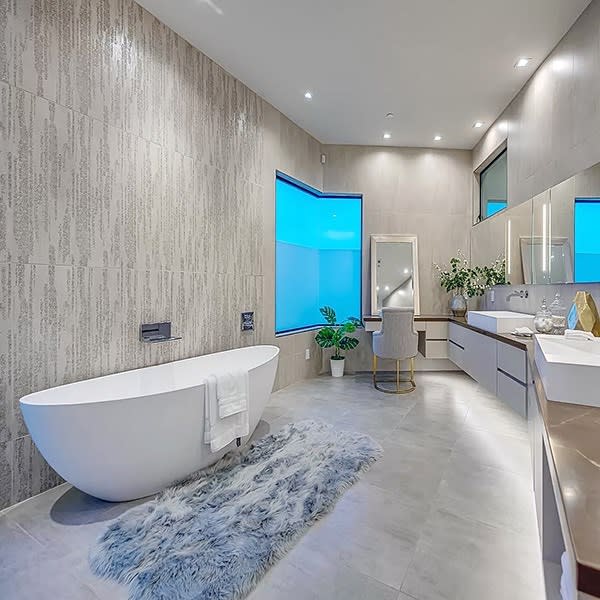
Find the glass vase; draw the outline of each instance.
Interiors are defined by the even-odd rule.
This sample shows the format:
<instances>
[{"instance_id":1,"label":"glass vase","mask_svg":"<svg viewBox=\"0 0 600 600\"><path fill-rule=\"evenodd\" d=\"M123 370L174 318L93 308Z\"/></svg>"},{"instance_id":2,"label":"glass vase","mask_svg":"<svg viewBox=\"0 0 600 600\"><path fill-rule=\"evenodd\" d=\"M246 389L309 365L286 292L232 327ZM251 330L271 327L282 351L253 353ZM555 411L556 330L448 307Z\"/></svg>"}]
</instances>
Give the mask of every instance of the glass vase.
<instances>
[{"instance_id":1,"label":"glass vase","mask_svg":"<svg viewBox=\"0 0 600 600\"><path fill-rule=\"evenodd\" d=\"M467 310L467 301L463 293L455 293L451 299L449 305L449 307L453 315L457 317L465 317Z\"/></svg>"}]
</instances>

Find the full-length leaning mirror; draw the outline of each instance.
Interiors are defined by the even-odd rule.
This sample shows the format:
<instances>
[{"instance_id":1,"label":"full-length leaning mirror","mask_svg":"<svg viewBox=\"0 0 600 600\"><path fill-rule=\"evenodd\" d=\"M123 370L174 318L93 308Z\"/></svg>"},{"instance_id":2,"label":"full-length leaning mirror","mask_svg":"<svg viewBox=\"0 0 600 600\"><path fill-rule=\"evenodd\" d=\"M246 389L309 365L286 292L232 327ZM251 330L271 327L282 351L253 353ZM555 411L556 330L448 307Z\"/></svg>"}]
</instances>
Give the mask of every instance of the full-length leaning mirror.
<instances>
[{"instance_id":1,"label":"full-length leaning mirror","mask_svg":"<svg viewBox=\"0 0 600 600\"><path fill-rule=\"evenodd\" d=\"M402 307L413 308L415 314L420 314L419 297L419 283L417 237L412 235L371 235L371 313L380 315L382 307Z\"/></svg>"}]
</instances>

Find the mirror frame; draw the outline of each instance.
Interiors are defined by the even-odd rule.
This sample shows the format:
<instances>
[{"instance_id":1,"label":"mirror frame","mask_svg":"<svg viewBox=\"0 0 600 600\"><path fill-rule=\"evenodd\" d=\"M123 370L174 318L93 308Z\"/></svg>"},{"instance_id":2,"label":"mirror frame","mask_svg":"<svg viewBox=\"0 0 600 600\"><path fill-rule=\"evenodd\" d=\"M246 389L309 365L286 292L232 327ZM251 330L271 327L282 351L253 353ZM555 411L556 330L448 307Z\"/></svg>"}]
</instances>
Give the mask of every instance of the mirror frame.
<instances>
[{"instance_id":1,"label":"mirror frame","mask_svg":"<svg viewBox=\"0 0 600 600\"><path fill-rule=\"evenodd\" d=\"M376 248L378 242L405 243L412 243L413 279L413 310L415 316L420 315L419 275L418 264L418 244L416 235L394 234L372 234L370 243L371 263L371 314L375 315L381 313L377 311L376 272L377 274L377 253Z\"/></svg>"}]
</instances>

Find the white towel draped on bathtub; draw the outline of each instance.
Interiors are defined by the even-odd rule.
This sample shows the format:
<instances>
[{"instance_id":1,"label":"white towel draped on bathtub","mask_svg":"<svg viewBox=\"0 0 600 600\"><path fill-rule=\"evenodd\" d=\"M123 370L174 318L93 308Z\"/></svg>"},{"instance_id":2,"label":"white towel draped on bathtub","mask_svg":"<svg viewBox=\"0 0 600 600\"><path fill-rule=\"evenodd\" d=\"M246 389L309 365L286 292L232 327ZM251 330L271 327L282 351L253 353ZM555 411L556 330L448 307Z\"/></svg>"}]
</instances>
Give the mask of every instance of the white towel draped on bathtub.
<instances>
[{"instance_id":1,"label":"white towel draped on bathtub","mask_svg":"<svg viewBox=\"0 0 600 600\"><path fill-rule=\"evenodd\" d=\"M219 413L219 417L224 418L248 409L248 371L235 371L222 374L217 376L217 397Z\"/></svg>"},{"instance_id":2,"label":"white towel draped on bathtub","mask_svg":"<svg viewBox=\"0 0 600 600\"><path fill-rule=\"evenodd\" d=\"M562 572L560 584L560 593L562 600L577 600L577 591L574 585L574 580L567 552L566 551L561 554L561 562Z\"/></svg>"},{"instance_id":3,"label":"white towel draped on bathtub","mask_svg":"<svg viewBox=\"0 0 600 600\"><path fill-rule=\"evenodd\" d=\"M204 442L210 445L212 452L216 452L237 438L246 436L249 432L248 397L248 390L249 380L247 371L240 371L206 376L205 395L205 409Z\"/></svg>"}]
</instances>

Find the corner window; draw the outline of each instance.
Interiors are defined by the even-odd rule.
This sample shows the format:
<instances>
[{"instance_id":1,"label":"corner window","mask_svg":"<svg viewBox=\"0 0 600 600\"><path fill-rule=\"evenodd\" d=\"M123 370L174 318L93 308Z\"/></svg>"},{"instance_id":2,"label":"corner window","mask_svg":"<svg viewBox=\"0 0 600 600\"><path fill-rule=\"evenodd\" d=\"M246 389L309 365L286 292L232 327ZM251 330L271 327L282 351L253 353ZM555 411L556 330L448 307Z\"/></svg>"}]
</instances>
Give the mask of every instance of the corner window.
<instances>
[{"instance_id":1,"label":"corner window","mask_svg":"<svg viewBox=\"0 0 600 600\"><path fill-rule=\"evenodd\" d=\"M505 149L497 158L480 173L480 220L486 219L499 212L507 208L507 152Z\"/></svg>"},{"instance_id":2,"label":"corner window","mask_svg":"<svg viewBox=\"0 0 600 600\"><path fill-rule=\"evenodd\" d=\"M275 278L275 328L277 334L312 328L324 324L319 310L323 305L331 306L341 319L361 316L362 205L362 195L325 194L279 172L276 177L275 196L276 259Z\"/></svg>"}]
</instances>

